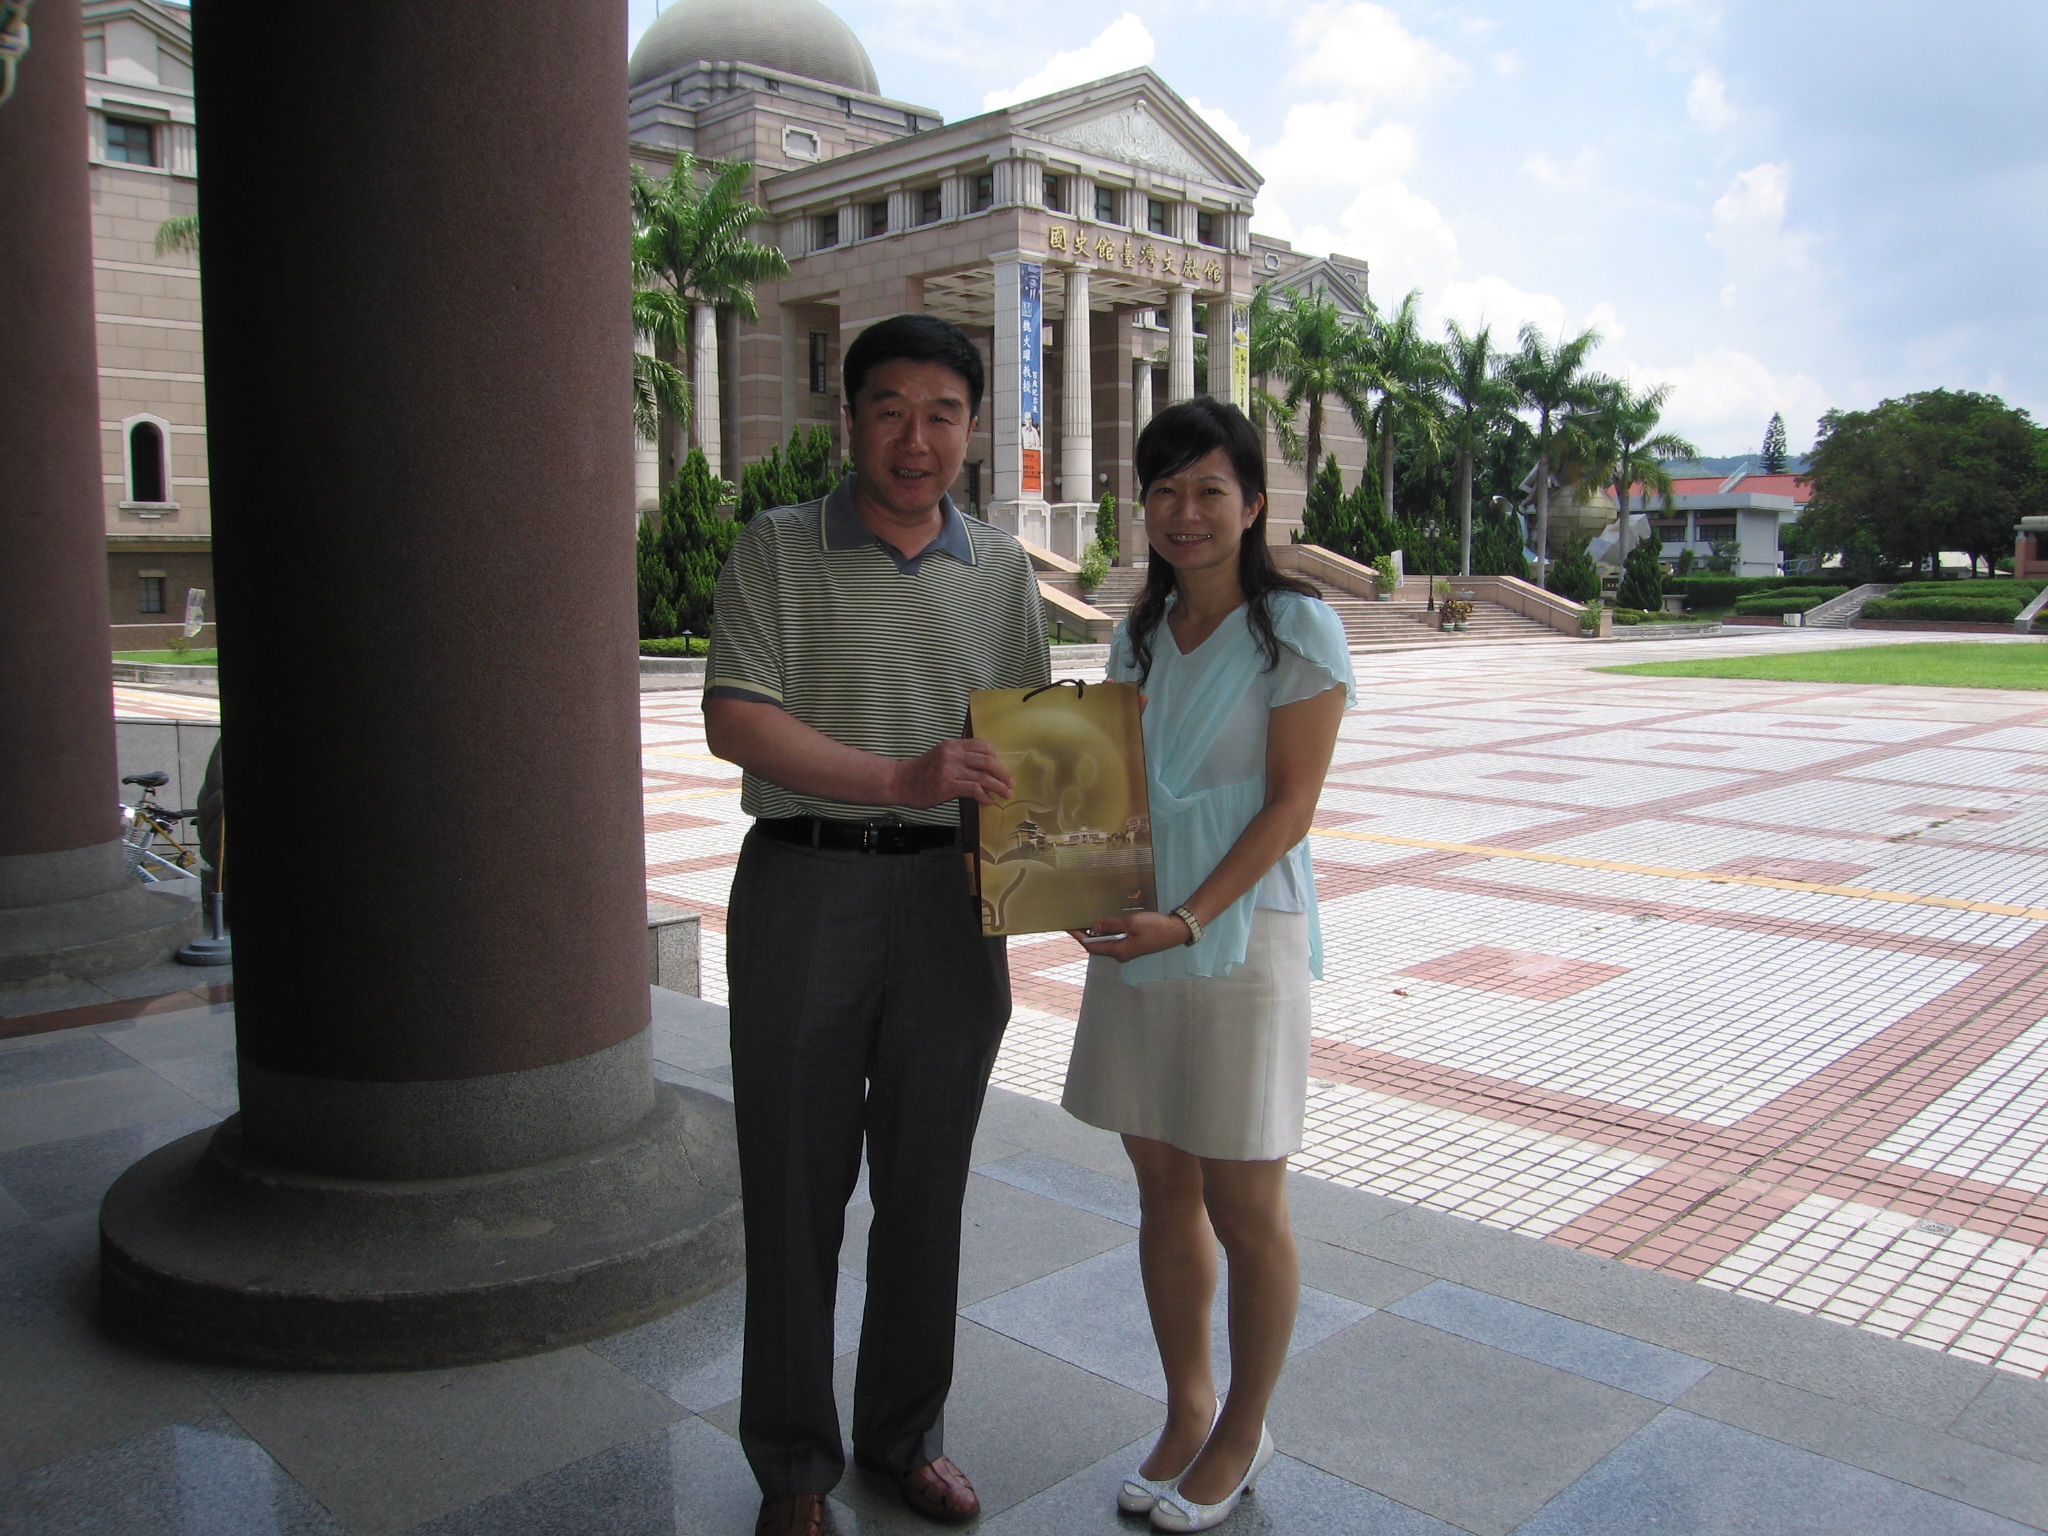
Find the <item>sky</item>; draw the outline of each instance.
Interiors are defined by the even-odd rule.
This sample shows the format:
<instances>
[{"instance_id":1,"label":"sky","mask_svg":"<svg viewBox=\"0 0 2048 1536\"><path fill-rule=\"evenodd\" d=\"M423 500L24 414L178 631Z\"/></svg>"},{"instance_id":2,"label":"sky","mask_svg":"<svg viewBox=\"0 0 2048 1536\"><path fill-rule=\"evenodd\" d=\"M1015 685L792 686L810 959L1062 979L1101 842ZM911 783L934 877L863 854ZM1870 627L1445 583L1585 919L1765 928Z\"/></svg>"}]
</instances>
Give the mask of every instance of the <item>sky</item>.
<instances>
[{"instance_id":1,"label":"sky","mask_svg":"<svg viewBox=\"0 0 2048 1536\"><path fill-rule=\"evenodd\" d=\"M1373 298L1387 308L1416 288L1429 324L1489 325L1498 344L1532 323L1553 336L1597 329L1596 366L1639 387L1670 386L1665 422L1711 456L1755 452L1770 414L1782 412L1793 451L1809 447L1819 415L1937 386L1991 392L2048 419L2048 5L2035 0L1553 0L1549 3L1381 4L1366 0L1096 0L981 7L936 0L828 0L867 45L885 95L936 109L947 120L1147 64L1264 173L1253 226L1313 253L1340 251L1371 263ZM651 22L659 0L628 0L632 39Z\"/></svg>"}]
</instances>

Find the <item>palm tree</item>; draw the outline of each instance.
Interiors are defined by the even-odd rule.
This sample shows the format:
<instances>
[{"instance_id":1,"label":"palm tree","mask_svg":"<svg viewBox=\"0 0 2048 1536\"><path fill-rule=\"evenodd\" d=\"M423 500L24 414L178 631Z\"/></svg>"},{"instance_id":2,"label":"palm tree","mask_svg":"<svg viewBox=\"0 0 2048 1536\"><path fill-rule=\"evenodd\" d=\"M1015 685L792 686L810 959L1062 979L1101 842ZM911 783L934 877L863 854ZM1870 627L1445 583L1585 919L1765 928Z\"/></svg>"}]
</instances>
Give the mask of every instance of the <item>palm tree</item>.
<instances>
[{"instance_id":1,"label":"palm tree","mask_svg":"<svg viewBox=\"0 0 2048 1536\"><path fill-rule=\"evenodd\" d=\"M1285 458L1305 457L1305 487L1313 486L1322 452L1326 401L1334 398L1363 430L1370 417L1366 398L1371 378L1362 329L1322 291L1304 295L1281 289L1276 298L1267 284L1254 299L1250 367L1254 377L1276 381L1284 391L1277 397L1262 389L1254 399L1256 416L1277 425ZM1305 430L1296 439L1292 423L1305 413Z\"/></svg>"},{"instance_id":2,"label":"palm tree","mask_svg":"<svg viewBox=\"0 0 2048 1536\"><path fill-rule=\"evenodd\" d=\"M1629 550L1629 506L1632 486L1640 479L1645 491L1646 507L1650 493L1660 494L1669 505L1673 481L1663 466L1664 461L1698 458L1699 449L1679 434L1657 430L1671 387L1665 383L1637 394L1624 380L1609 381L1602 390L1597 428L1616 493L1618 512L1617 562L1625 561Z\"/></svg>"},{"instance_id":3,"label":"palm tree","mask_svg":"<svg viewBox=\"0 0 2048 1536\"><path fill-rule=\"evenodd\" d=\"M690 309L698 303L733 310L750 320L757 318L754 284L788 276L788 262L779 250L750 239L748 232L762 212L744 196L753 168L742 162L701 161L682 150L668 176L656 179L635 165L631 189L634 228L632 258L635 287L635 324L654 346L653 360L671 369L698 344ZM679 468L683 391L678 377L657 391L652 382L658 370L636 367L636 404L645 400L659 419L659 453L664 484Z\"/></svg>"},{"instance_id":4,"label":"palm tree","mask_svg":"<svg viewBox=\"0 0 2048 1536\"><path fill-rule=\"evenodd\" d=\"M1538 529L1536 539L1538 585L1544 585L1548 569L1549 491L1553 460L1574 426L1573 416L1593 410L1598 402L1585 368L1586 356L1599 340L1598 332L1589 329L1568 341L1549 342L1532 323L1521 329L1519 350L1507 357L1505 376L1518 393L1522 406L1536 415Z\"/></svg>"},{"instance_id":5,"label":"palm tree","mask_svg":"<svg viewBox=\"0 0 2048 1536\"><path fill-rule=\"evenodd\" d=\"M1472 492L1474 460L1484 452L1518 402L1517 392L1501 373L1505 358L1491 347L1490 328L1483 326L1474 334L1468 334L1453 320L1446 327L1444 388L1449 406L1445 424L1445 446L1457 456L1460 527L1460 573L1469 577L1472 570Z\"/></svg>"},{"instance_id":6,"label":"palm tree","mask_svg":"<svg viewBox=\"0 0 2048 1536\"><path fill-rule=\"evenodd\" d=\"M1378 396L1371 423L1378 445L1383 515L1390 529L1394 524L1395 446L1397 425L1407 427L1416 446L1429 455L1441 445L1443 431L1439 404L1445 364L1440 346L1422 336L1418 312L1420 290L1410 290L1393 316L1378 321L1368 333L1368 354L1373 392Z\"/></svg>"}]
</instances>

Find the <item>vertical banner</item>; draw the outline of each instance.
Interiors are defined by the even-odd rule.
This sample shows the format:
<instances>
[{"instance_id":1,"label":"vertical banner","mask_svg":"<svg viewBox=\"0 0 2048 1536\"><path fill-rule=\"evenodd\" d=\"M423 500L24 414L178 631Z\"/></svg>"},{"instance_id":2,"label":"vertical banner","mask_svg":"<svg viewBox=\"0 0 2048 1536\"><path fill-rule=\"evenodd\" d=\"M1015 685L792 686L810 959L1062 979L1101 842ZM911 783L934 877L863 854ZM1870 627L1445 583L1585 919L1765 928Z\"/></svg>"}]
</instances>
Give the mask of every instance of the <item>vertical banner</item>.
<instances>
[{"instance_id":1,"label":"vertical banner","mask_svg":"<svg viewBox=\"0 0 2048 1536\"><path fill-rule=\"evenodd\" d=\"M1231 310L1230 344L1231 348L1231 402L1248 413L1251 404L1250 335L1250 306L1246 303L1233 303Z\"/></svg>"},{"instance_id":2,"label":"vertical banner","mask_svg":"<svg viewBox=\"0 0 2048 1536\"><path fill-rule=\"evenodd\" d=\"M1020 365L1020 394L1021 498L1040 498L1043 494L1043 344L1042 265L1022 262L1018 266L1020 329L1018 341Z\"/></svg>"}]
</instances>

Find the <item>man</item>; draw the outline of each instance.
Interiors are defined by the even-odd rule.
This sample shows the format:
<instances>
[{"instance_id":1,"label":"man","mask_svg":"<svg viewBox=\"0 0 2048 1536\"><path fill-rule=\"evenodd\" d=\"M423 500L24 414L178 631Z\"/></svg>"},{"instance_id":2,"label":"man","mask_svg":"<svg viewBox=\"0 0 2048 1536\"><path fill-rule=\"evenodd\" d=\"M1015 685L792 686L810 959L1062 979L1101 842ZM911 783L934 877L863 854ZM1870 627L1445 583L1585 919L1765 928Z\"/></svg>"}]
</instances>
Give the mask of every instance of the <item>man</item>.
<instances>
[{"instance_id":1,"label":"man","mask_svg":"<svg viewBox=\"0 0 2048 1536\"><path fill-rule=\"evenodd\" d=\"M1012 780L986 742L959 738L970 689L1046 683L1050 671L1036 581L1022 547L1005 533L962 516L948 496L975 427L984 379L979 353L961 330L931 316L903 315L868 328L846 352L844 386L853 474L821 501L762 513L748 524L719 579L704 707L710 750L746 769L742 807L758 819L742 848L729 906L728 959L735 1099L745 1211L748 1285L740 1437L763 1492L760 1536L815 1536L844 1463L832 1378L833 1310L844 1218L866 1142L874 1214L852 1428L856 1460L893 1478L909 1506L937 1520L968 1520L980 1509L973 1487L942 1451L942 1409L951 1384L961 1210L975 1125L1011 1002L1002 940L982 938L959 840L959 802L1007 796Z\"/></svg>"}]
</instances>

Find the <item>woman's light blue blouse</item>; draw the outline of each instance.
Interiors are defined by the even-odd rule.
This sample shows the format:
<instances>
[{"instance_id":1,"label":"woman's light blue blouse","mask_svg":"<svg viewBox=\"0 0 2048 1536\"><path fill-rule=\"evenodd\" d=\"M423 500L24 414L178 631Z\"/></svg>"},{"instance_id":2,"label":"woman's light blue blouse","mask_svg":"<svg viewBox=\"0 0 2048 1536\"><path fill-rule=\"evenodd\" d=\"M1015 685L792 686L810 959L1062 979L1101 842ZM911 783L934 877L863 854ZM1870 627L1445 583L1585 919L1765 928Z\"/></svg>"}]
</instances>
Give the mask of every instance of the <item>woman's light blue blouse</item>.
<instances>
[{"instance_id":1,"label":"woman's light blue blouse","mask_svg":"<svg viewBox=\"0 0 2048 1536\"><path fill-rule=\"evenodd\" d=\"M1270 594L1270 610L1281 645L1279 663L1269 672L1242 605L1191 653L1182 654L1163 620L1152 633L1152 668L1142 684L1147 700L1143 722L1159 910L1183 904L1218 865L1265 803L1267 732L1270 710L1342 686L1349 705L1356 699L1345 633L1333 610L1317 599L1284 591ZM1257 886L1206 926L1201 942L1124 962L1119 971L1127 985L1186 976L1222 976L1244 962L1254 908L1308 913L1312 973L1321 977L1321 944L1308 842L1304 840L1282 857ZM1114 637L1107 675L1113 681L1140 681L1124 624Z\"/></svg>"}]
</instances>

